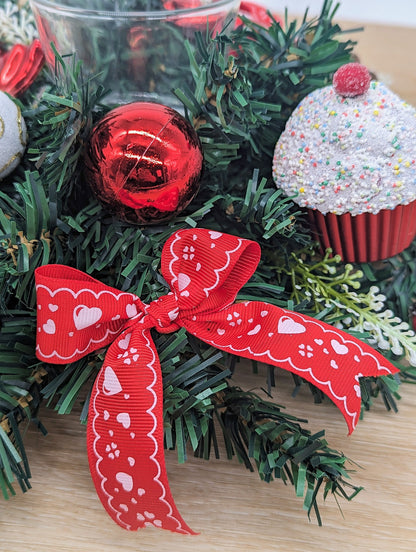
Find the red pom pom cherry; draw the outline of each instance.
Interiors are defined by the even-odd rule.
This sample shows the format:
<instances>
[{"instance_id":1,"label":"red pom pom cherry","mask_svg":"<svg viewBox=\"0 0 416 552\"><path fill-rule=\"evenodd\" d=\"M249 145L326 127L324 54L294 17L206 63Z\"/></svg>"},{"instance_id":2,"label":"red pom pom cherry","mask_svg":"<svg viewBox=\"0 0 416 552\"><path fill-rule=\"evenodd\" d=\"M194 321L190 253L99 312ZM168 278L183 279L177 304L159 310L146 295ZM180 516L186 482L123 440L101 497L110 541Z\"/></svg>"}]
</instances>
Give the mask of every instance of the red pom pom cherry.
<instances>
[{"instance_id":1,"label":"red pom pom cherry","mask_svg":"<svg viewBox=\"0 0 416 552\"><path fill-rule=\"evenodd\" d=\"M364 94L369 89L371 78L369 71L363 64L353 62L355 63L349 63L342 66L336 71L333 77L333 86L337 94L346 97L355 97Z\"/></svg>"}]
</instances>

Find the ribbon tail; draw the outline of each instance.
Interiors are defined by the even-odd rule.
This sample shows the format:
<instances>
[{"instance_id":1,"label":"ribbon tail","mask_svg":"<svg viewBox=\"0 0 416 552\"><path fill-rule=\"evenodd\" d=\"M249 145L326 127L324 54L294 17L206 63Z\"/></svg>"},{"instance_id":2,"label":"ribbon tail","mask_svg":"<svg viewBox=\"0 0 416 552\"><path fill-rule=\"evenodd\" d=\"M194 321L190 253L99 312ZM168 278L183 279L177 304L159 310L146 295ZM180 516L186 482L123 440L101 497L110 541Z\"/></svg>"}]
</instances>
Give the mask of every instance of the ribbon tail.
<instances>
[{"instance_id":1,"label":"ribbon tail","mask_svg":"<svg viewBox=\"0 0 416 552\"><path fill-rule=\"evenodd\" d=\"M105 509L114 521L127 530L135 530L147 526L154 526L183 534L194 534L181 517L174 503L168 483L164 457L163 406L163 391L160 364L149 330L136 328L125 331L110 347L95 383L90 401L87 435L87 445L90 470L98 495Z\"/></svg>"},{"instance_id":2,"label":"ribbon tail","mask_svg":"<svg viewBox=\"0 0 416 552\"><path fill-rule=\"evenodd\" d=\"M397 373L399 371L380 354L369 346L352 336L316 319L261 302L236 303L225 309L209 314L201 314L194 320L187 320L184 326L194 335L217 348L237 355L280 367L297 374L317 387L331 399L342 412L351 434L358 421L361 407L361 398L359 380L361 376L378 376Z\"/></svg>"}]
</instances>

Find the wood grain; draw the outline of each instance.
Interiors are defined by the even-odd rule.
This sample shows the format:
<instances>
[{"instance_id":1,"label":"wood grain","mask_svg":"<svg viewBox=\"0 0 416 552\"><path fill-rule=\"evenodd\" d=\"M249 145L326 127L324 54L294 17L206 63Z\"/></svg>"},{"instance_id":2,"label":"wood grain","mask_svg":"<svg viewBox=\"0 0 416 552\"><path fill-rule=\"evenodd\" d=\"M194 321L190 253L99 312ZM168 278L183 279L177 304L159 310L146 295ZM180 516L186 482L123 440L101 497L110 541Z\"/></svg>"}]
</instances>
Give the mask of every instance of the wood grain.
<instances>
[{"instance_id":1,"label":"wood grain","mask_svg":"<svg viewBox=\"0 0 416 552\"><path fill-rule=\"evenodd\" d=\"M70 415L64 417L44 408L41 417L49 432L45 438L31 427L26 436L27 450L31 460L33 489L23 496L20 492L8 502L0 501L0 547L3 552L82 552L149 551L166 552L259 551L320 552L325 551L362 552L413 552L416 548L415 510L416 506L416 387L404 383L398 414L387 412L379 400L360 423L352 436L347 437L347 429L340 413L329 402L315 406L308 391L302 391L294 400L291 396L292 383L289 375L279 371L274 398L290 412L308 418L311 431L325 428L329 446L342 451L359 465L352 481L366 488L352 502L341 501L342 514L331 496L321 506L324 527L320 527L302 511L302 500L295 497L293 488L278 481L266 485L236 461L218 460L204 461L190 457L186 465L178 465L174 451L167 452L167 466L173 494L181 513L193 529L200 531L199 537L185 537L157 530L149 529L129 534L110 521L97 498L89 475L85 442L85 427L78 422L80 406ZM410 103L416 104L416 76L411 53L416 50L416 30L375 26L368 26L365 32L355 36L360 42L357 50L362 61L384 78L394 90ZM253 376L247 366L241 365L236 382L246 388L257 388L264 385L264 375Z\"/></svg>"},{"instance_id":2,"label":"wood grain","mask_svg":"<svg viewBox=\"0 0 416 552\"><path fill-rule=\"evenodd\" d=\"M408 552L416 550L416 527L414 521L416 485L416 443L414 421L416 415L415 386L403 385L399 414L387 413L379 400L349 438L343 417L329 401L315 406L306 388L295 398L291 397L291 376L279 371L274 399L290 412L308 418L311 432L325 427L327 439L331 446L342 451L361 467L351 465L353 482L366 488L352 502L341 501L342 514L332 496L320 503L324 526L320 527L302 511L302 500L295 497L293 488L278 481L268 484L261 482L256 474L249 472L236 461L212 460L208 462L190 457L186 465L178 465L174 451L167 452L167 465L172 491L181 513L193 529L201 533L196 537L185 537L153 529L130 533L119 528L108 518L97 498L89 475L85 444L85 427L79 424L80 407L69 416L61 416L45 408L41 417L50 432L45 438L31 428L27 436L28 453L32 457L33 489L26 495L19 494L7 503L1 501L0 532L3 552L55 552L60 551L111 552L122 550L193 552L196 548L199 552L222 550L233 552L245 550L266 551L315 552L330 551ZM252 390L264 384L264 374L253 376L249 368L241 366L236 382Z\"/></svg>"}]
</instances>

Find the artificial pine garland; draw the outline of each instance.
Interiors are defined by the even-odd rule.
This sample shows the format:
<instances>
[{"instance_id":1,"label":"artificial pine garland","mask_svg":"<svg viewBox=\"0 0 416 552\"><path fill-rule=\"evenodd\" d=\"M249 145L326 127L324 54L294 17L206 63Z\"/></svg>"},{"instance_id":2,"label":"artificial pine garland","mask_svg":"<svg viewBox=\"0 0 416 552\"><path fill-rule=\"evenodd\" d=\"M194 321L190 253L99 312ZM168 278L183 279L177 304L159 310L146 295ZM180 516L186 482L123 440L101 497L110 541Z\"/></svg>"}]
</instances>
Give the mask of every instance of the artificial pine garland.
<instances>
[{"instance_id":1,"label":"artificial pine garland","mask_svg":"<svg viewBox=\"0 0 416 552\"><path fill-rule=\"evenodd\" d=\"M69 413L76 400L84 400L83 418L85 422L90 388L105 355L102 351L63 367L38 362L35 356L36 304L33 273L36 267L52 262L76 267L107 284L135 294L148 303L166 292L166 284L159 272L161 250L166 239L177 229L199 226L239 235L261 243L263 256L257 272L239 296L239 300L261 300L324 320L368 341L401 369L401 377L362 378L361 383L364 410L380 395L387 408L396 409L400 379L415 380L416 340L413 330L411 306L416 296L416 244L399 256L371 265L349 266L327 253L322 258L303 223L303 213L274 186L271 176L273 147L293 108L309 92L330 82L333 72L350 59L354 42L342 40L342 30L332 21L338 7L325 0L319 18L291 23L286 12L284 27L275 22L267 29L247 20L234 32L212 38L199 34L196 47L186 44L193 85L172 80L173 93L183 103L185 115L197 130L203 146L205 167L200 193L183 214L163 226L134 227L118 220L103 208L82 183L83 148L94 123L110 108L98 78L88 79L83 76L82 64L71 58L62 59L57 51L56 79L51 79L45 71L19 102L29 130L29 145L19 168L3 182L0 197L0 271L1 275L0 390L0 485L4 498L15 493L13 484L16 480L24 492L30 487L30 471L21 434L28 420L45 430L36 415L42 400L60 413ZM185 461L189 450L206 459L218 452L219 433L224 440L228 457L236 456L250 470L256 469L266 482L276 478L292 483L309 514L314 510L320 524L316 495L320 489L351 499L361 488L350 484L346 456L328 447L322 431L312 435L300 420L273 403L274 368L268 369L269 401L235 386L231 375L242 368L235 358L201 343L181 329L176 334L155 336L164 378L165 447L177 449L179 462ZM34 26L27 4L1 0L0 20L9 21L0 38L5 46L32 39ZM321 392L309 384L315 400L323 400ZM296 388L303 382L294 376Z\"/></svg>"}]
</instances>

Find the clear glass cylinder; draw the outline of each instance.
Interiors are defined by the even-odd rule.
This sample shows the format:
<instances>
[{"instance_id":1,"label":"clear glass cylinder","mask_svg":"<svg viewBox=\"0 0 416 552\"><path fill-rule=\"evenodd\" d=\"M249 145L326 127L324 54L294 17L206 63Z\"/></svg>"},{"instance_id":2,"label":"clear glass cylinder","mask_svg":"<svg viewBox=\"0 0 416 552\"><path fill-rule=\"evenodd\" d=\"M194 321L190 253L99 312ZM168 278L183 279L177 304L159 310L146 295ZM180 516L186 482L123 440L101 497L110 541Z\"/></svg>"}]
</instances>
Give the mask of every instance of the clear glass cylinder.
<instances>
[{"instance_id":1,"label":"clear glass cylinder","mask_svg":"<svg viewBox=\"0 0 416 552\"><path fill-rule=\"evenodd\" d=\"M77 60L82 60L85 74L97 76L94 81L111 90L107 102L112 103L126 103L132 101L155 101L173 107L179 103L171 90L191 78L185 41L195 42L196 31L201 31L203 36L212 36L226 28L232 30L241 0L30 0L40 38L49 65L53 71L56 60L51 46L52 42L61 56L75 55Z\"/></svg>"}]
</instances>

